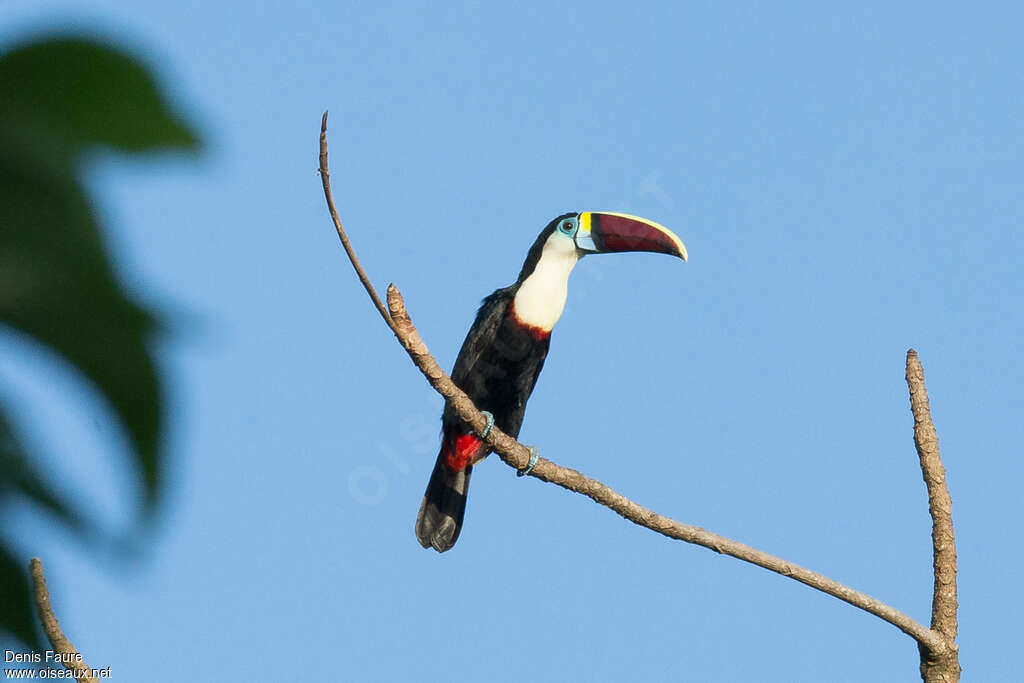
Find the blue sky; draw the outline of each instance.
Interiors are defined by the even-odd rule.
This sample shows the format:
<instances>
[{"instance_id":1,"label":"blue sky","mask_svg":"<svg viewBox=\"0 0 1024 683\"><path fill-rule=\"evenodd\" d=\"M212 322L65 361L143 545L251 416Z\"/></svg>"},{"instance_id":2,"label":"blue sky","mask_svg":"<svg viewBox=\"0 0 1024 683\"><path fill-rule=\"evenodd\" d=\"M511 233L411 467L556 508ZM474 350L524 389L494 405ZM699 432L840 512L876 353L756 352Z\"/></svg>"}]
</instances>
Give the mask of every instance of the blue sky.
<instances>
[{"instance_id":1,"label":"blue sky","mask_svg":"<svg viewBox=\"0 0 1024 683\"><path fill-rule=\"evenodd\" d=\"M315 164L320 113L329 108L332 176L343 219L377 287L397 283L424 338L443 366L450 366L482 296L513 281L531 242L550 218L568 210L605 209L643 215L675 229L690 250L689 264L647 253L588 258L579 265L520 437L560 464L580 469L664 514L717 531L827 574L927 621L931 594L929 522L903 375L907 347L921 353L952 493L960 559L960 643L966 680L1012 680L1017 636L1022 414L1024 99L1019 5L999 2L947 10L932 3L861 3L845 10L814 3L606 3L482 7L474 3L234 3L11 0L0 5L0 45L56 27L110 39L143 58L161 77L170 100L201 130L208 147L200 159L98 157L87 171L123 281L167 313L174 330L160 345L160 362L170 375L169 496L155 534L138 562L100 557L23 508L17 547L44 558L62 626L90 663L126 681L193 680L480 680L903 681L917 678L917 647L894 627L784 578L635 527L579 496L515 474L494 458L477 469L460 544L443 556L419 548L411 528L437 448L441 405L373 311L343 256L324 207ZM45 451L58 482L113 528L126 528L137 485L123 473L122 441L92 390L46 353L6 333L0 335L0 376L5 400L17 401L24 436Z\"/></svg>"}]
</instances>

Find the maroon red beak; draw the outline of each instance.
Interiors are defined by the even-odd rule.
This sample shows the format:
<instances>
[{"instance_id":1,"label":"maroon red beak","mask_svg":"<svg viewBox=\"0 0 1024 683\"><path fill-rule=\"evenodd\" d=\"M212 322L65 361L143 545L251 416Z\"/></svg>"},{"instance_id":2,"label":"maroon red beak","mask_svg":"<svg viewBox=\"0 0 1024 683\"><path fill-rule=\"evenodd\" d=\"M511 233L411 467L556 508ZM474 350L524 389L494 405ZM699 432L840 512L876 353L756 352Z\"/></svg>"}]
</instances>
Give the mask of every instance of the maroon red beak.
<instances>
[{"instance_id":1,"label":"maroon red beak","mask_svg":"<svg viewBox=\"0 0 1024 683\"><path fill-rule=\"evenodd\" d=\"M658 223L632 215L608 212L581 212L580 217L580 226L576 236L577 246L582 250L596 253L623 252L633 252L637 251L670 254L687 261L687 251L681 239L671 231Z\"/></svg>"}]
</instances>

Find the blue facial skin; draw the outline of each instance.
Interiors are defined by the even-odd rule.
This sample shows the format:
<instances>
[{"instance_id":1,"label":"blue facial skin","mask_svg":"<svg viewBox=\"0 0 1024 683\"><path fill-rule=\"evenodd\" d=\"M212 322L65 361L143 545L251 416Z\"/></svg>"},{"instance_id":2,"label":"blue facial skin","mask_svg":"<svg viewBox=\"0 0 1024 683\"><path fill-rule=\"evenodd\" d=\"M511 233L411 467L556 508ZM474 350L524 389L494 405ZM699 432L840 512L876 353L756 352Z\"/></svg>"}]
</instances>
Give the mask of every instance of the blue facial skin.
<instances>
[{"instance_id":1,"label":"blue facial skin","mask_svg":"<svg viewBox=\"0 0 1024 683\"><path fill-rule=\"evenodd\" d=\"M557 229L562 233L570 237L574 236L578 227L578 218L573 217L569 217L560 222Z\"/></svg>"}]
</instances>

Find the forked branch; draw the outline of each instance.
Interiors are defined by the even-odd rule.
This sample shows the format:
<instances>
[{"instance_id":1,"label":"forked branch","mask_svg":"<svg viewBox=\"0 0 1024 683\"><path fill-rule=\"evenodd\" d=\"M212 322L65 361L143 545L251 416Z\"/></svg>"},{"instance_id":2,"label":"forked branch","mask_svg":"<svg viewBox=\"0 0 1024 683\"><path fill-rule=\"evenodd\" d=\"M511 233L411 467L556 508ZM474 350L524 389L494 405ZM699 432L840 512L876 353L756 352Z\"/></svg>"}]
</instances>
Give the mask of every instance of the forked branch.
<instances>
[{"instance_id":1,"label":"forked branch","mask_svg":"<svg viewBox=\"0 0 1024 683\"><path fill-rule=\"evenodd\" d=\"M664 516L636 503L604 484L575 471L541 458L530 475L586 496L634 523L671 538L694 544L750 563L796 580L868 612L899 628L918 642L922 656L922 673L926 681L954 681L958 678L927 677L925 659L956 662L955 635L955 550L953 556L952 589L953 593L952 632L947 625L940 628L933 618L932 628L928 628L905 614L878 600L810 570L747 545ZM413 361L430 383L477 433L483 432L487 420L437 363L414 327L399 291L392 283L387 289L387 311L382 305L358 260L334 208L327 164L326 111L321 126L320 170L326 198L336 230L357 273L381 314ZM505 463L518 470L525 468L531 458L529 449L495 427L485 440ZM924 395L924 414L928 413L922 374L920 386L910 385L916 423L920 398ZM945 492L944 473L939 480L932 475L925 469L931 501L933 482ZM952 527L950 521L947 538L944 530L940 537L952 547ZM939 588L939 555L936 549L936 592ZM944 500L935 505L948 511L948 491ZM941 473L937 445L934 449L934 459ZM923 437L926 443L935 443L933 427L930 437ZM949 614L948 602L943 602L942 614ZM910 377L908 356L908 383Z\"/></svg>"}]
</instances>

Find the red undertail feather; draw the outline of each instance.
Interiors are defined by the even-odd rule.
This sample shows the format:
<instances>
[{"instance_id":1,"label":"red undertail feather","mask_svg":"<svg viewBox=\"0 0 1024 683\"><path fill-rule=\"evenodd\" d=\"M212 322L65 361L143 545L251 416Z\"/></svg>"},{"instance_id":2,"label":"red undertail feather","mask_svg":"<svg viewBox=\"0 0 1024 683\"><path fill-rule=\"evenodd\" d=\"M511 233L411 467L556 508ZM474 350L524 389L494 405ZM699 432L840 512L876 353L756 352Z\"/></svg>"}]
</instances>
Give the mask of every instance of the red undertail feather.
<instances>
[{"instance_id":1,"label":"red undertail feather","mask_svg":"<svg viewBox=\"0 0 1024 683\"><path fill-rule=\"evenodd\" d=\"M474 434L458 434L445 438L443 446L443 454L447 467L456 472L460 472L472 463L474 457L477 453L482 441Z\"/></svg>"}]
</instances>

